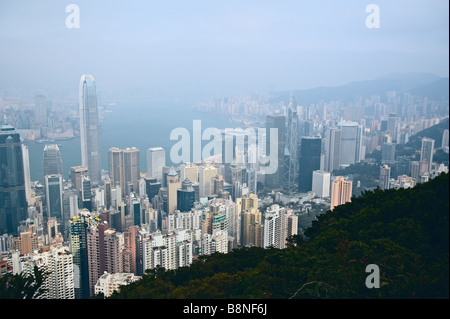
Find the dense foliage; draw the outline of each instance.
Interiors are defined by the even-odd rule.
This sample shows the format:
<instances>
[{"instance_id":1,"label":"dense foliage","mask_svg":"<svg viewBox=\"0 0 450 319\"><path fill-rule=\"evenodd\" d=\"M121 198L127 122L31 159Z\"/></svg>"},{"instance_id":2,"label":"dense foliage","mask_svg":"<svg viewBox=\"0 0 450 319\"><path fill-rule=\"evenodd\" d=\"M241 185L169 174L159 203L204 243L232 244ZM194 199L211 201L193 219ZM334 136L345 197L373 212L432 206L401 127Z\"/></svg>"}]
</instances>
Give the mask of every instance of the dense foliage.
<instances>
[{"instance_id":1,"label":"dense foliage","mask_svg":"<svg viewBox=\"0 0 450 319\"><path fill-rule=\"evenodd\" d=\"M250 248L237 249L227 254L217 254L202 257L190 266L173 271L158 269L147 272L140 281L122 287L120 291L110 298L136 299L145 298L229 298L274 298L278 299L299 298L448 298L449 294L449 210L449 174L443 174L427 183L418 185L412 189L407 189L366 192L352 201L320 216L306 232L306 239L297 236L291 239L297 244L283 250L274 249ZM380 269L380 288L366 288L365 281L368 275L365 271L368 264L377 264Z\"/></svg>"},{"instance_id":2,"label":"dense foliage","mask_svg":"<svg viewBox=\"0 0 450 319\"><path fill-rule=\"evenodd\" d=\"M0 277L0 299L32 299L37 298L48 290L42 287L42 286L47 277L49 273L35 266L33 269L33 274L21 273L17 274L7 273Z\"/></svg>"}]
</instances>

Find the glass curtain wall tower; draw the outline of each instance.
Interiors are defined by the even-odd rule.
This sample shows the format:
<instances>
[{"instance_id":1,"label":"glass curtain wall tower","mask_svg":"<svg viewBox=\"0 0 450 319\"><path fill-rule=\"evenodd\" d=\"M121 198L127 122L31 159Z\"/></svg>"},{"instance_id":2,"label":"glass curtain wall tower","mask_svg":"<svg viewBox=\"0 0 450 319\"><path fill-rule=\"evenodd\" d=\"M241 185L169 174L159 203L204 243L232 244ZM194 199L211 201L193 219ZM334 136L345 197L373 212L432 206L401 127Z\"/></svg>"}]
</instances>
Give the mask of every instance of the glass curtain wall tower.
<instances>
[{"instance_id":1,"label":"glass curtain wall tower","mask_svg":"<svg viewBox=\"0 0 450 319\"><path fill-rule=\"evenodd\" d=\"M80 131L81 151L82 165L88 168L88 174L92 183L98 185L101 181L101 160L100 153L99 130L99 124L97 100L96 89L94 78L90 75L83 75L81 78L79 88L79 99L80 121Z\"/></svg>"}]
</instances>

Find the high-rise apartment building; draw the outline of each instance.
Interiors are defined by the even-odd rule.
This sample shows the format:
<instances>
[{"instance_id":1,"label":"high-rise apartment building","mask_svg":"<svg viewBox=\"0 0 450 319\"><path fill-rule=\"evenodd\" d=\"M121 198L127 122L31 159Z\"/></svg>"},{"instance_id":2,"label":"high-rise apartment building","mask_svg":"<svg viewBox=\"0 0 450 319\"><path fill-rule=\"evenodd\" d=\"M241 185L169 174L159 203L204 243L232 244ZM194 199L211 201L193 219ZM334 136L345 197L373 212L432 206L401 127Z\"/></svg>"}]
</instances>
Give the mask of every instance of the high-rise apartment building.
<instances>
[{"instance_id":1,"label":"high-rise apartment building","mask_svg":"<svg viewBox=\"0 0 450 319\"><path fill-rule=\"evenodd\" d=\"M346 180L345 180L343 176L336 176L335 180L332 182L331 195L331 205L330 210L332 210L336 207L351 201L352 193L352 181Z\"/></svg>"},{"instance_id":2,"label":"high-rise apartment building","mask_svg":"<svg viewBox=\"0 0 450 319\"><path fill-rule=\"evenodd\" d=\"M96 87L94 79L91 75L85 75L80 78L79 93L80 127L81 154L82 166L88 167L88 173L92 183L95 185L101 184L101 158L99 132L99 121L97 100Z\"/></svg>"},{"instance_id":3,"label":"high-rise apartment building","mask_svg":"<svg viewBox=\"0 0 450 319\"><path fill-rule=\"evenodd\" d=\"M48 274L41 287L46 290L39 299L75 299L74 278L74 271L72 254L70 252L67 247L54 247L47 251L33 255L34 263L41 269L48 272Z\"/></svg>"}]
</instances>

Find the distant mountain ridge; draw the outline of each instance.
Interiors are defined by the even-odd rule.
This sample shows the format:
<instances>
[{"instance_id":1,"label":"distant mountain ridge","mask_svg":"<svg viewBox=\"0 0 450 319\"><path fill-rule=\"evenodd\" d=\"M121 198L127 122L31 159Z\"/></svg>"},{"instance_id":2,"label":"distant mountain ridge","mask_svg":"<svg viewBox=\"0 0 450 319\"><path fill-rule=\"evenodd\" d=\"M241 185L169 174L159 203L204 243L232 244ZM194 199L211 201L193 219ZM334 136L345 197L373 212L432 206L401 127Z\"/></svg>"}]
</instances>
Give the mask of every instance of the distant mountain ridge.
<instances>
[{"instance_id":1,"label":"distant mountain ridge","mask_svg":"<svg viewBox=\"0 0 450 319\"><path fill-rule=\"evenodd\" d=\"M339 100L346 103L352 102L355 96L362 96L364 99L374 95L380 95L383 101L388 91L396 91L398 95L407 92L414 95L427 96L431 99L440 101L443 97L448 99L449 93L448 85L449 81L448 77L441 77L428 73L408 73L402 74L398 73L394 73L371 80L359 81L350 82L344 85L333 87L321 87L305 90L292 90L299 104L309 104L324 101ZM272 93L274 102L282 101L287 102L292 91L279 91Z\"/></svg>"}]
</instances>

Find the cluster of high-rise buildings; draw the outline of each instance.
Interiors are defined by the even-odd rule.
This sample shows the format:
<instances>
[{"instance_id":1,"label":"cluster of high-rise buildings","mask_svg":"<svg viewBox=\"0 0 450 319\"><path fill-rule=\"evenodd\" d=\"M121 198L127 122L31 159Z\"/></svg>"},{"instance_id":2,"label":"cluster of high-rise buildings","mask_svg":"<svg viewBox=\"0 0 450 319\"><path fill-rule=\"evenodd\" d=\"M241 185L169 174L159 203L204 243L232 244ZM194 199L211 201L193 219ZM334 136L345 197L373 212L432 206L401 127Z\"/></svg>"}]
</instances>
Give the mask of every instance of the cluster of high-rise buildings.
<instances>
[{"instance_id":1,"label":"cluster of high-rise buildings","mask_svg":"<svg viewBox=\"0 0 450 319\"><path fill-rule=\"evenodd\" d=\"M87 298L97 293L108 296L121 285L137 280L148 270L157 268L172 269L189 266L199 255L228 252L236 248L248 246L286 248L289 237L298 233L298 220L292 209L273 204L264 209L257 195L257 171L254 165L247 165L235 160L225 165L218 163L185 163L176 167L166 165L165 149L153 146L147 150L147 168L142 170L139 159L140 150L133 147L122 149L113 147L108 150L108 169L102 173L100 165L100 146L95 82L92 76L85 75L81 78L79 91L81 152L82 158L80 165L70 168L70 179L64 180L60 150L56 144L45 145L43 157L44 187L40 194L30 185L28 149L21 143L19 132L5 122L0 131L0 154L2 162L0 196L0 246L2 275L6 272L32 274L35 265L50 273L44 283L45 293L39 298Z\"/></svg>"},{"instance_id":2,"label":"cluster of high-rise buildings","mask_svg":"<svg viewBox=\"0 0 450 319\"><path fill-rule=\"evenodd\" d=\"M95 82L91 75L82 75L79 88L79 110L81 153L81 165L70 168L70 179L64 180L60 150L56 144L45 145L43 157L44 186L41 194L33 189L30 180L28 148L21 143L19 132L5 120L0 130L0 245L0 272L31 273L35 264L51 273L44 284L47 291L41 298L86 298L98 293L108 296L121 285L137 280L149 269L175 269L188 266L200 255L229 252L233 249L246 246L287 248L289 237L299 233L299 213L292 206L279 204L291 202L296 195L298 204L316 198L325 203L330 210L351 201L354 186L351 178L334 174L339 170L364 161L367 155L375 150L381 151L379 187L383 189L409 187L433 177L449 168L432 160L437 147L448 154L448 130L444 131L441 145L436 147L434 139L425 138L413 157L396 156L395 147L408 141L409 136L439 121L435 119L415 118L436 105L423 100L419 109L413 97L405 94L401 100L391 92L387 95L388 102L383 104L378 96L364 102L360 99L350 106L343 109L334 104L324 105L300 106L292 94L288 106L265 116L265 135L259 136L257 153L272 154L278 165L275 171L266 174L267 163L241 160L252 153L248 143L232 143L232 153L222 154L221 160L202 161L174 166L168 165L165 148L153 146L146 150L146 167L141 167L140 150L134 147L122 148L113 147L108 150L108 168L101 171L98 109ZM44 121L43 101L37 98L37 120ZM261 192L274 195L276 203L257 197ZM312 206L308 202L300 212ZM274 128L277 136L271 136Z\"/></svg>"}]
</instances>

